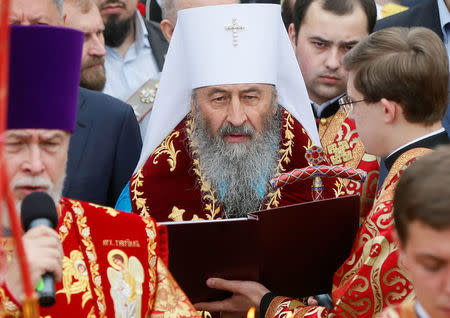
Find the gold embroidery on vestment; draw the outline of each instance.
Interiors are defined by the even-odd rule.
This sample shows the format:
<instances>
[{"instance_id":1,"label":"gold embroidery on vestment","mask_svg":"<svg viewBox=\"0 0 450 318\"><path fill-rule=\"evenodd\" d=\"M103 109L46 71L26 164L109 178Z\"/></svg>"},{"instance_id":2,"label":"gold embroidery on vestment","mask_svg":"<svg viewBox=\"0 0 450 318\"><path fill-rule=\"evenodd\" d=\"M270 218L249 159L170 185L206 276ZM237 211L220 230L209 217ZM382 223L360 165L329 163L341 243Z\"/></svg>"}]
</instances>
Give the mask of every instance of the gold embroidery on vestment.
<instances>
[{"instance_id":1,"label":"gold embroidery on vestment","mask_svg":"<svg viewBox=\"0 0 450 318\"><path fill-rule=\"evenodd\" d=\"M327 146L327 151L330 155L330 159L333 165L337 165L348 162L349 161L353 158L352 153L350 149L350 147L347 141L343 140Z\"/></svg>"},{"instance_id":2,"label":"gold embroidery on vestment","mask_svg":"<svg viewBox=\"0 0 450 318\"><path fill-rule=\"evenodd\" d=\"M282 126L282 136L284 135L285 140L282 145L279 151L280 157L277 166L276 170L275 177L286 171L284 164L288 165L292 158L292 154L295 134L294 133L294 124L295 122L291 114L285 110L283 110L283 114L286 119ZM281 189L277 188L267 194L268 201L265 205L264 209L270 209L279 206L279 201L281 197Z\"/></svg>"},{"instance_id":3,"label":"gold embroidery on vestment","mask_svg":"<svg viewBox=\"0 0 450 318\"><path fill-rule=\"evenodd\" d=\"M175 149L172 138L176 138L181 134L177 131L175 131L166 138L161 144L153 153L152 156L154 156L153 160L153 164L157 164L158 162L158 157L162 155L163 154L167 154L168 156L167 161L170 167L170 172L173 172L175 170L177 163L177 157L178 153L182 150L175 150Z\"/></svg>"},{"instance_id":4,"label":"gold embroidery on vestment","mask_svg":"<svg viewBox=\"0 0 450 318\"><path fill-rule=\"evenodd\" d=\"M92 296L89 284L89 279L87 267L83 256L82 252L78 250L74 250L70 252L69 257L64 256L63 263L63 270L62 283L63 287L55 293L57 294L62 293L66 295L67 303L70 304L71 302L71 296L75 294L83 293L82 298L82 309L88 300L92 299Z\"/></svg>"},{"instance_id":5,"label":"gold embroidery on vestment","mask_svg":"<svg viewBox=\"0 0 450 318\"><path fill-rule=\"evenodd\" d=\"M193 313L191 310L190 303L169 272L163 262L158 261L157 265L158 275L158 289L156 293L156 300L154 304L154 311L158 313L155 317L167 318L176 317L190 317Z\"/></svg>"},{"instance_id":6,"label":"gold embroidery on vestment","mask_svg":"<svg viewBox=\"0 0 450 318\"><path fill-rule=\"evenodd\" d=\"M149 298L148 307L149 309L146 315L147 317L150 312L150 308L153 308L154 303L155 287L157 283L157 277L156 270L158 261L156 249L157 251L156 231L155 224L152 219L144 217L143 216L142 220L145 224L146 228L146 232L148 237L147 241L148 241L147 249L148 253L148 258L149 270L148 268L149 276L149 280L146 284L148 283L149 289Z\"/></svg>"},{"instance_id":7,"label":"gold embroidery on vestment","mask_svg":"<svg viewBox=\"0 0 450 318\"><path fill-rule=\"evenodd\" d=\"M85 215L84 210L81 203L73 200L68 200L72 205L72 210L74 211L77 225L78 229L81 234L81 241L86 248L85 252L88 258L90 266L89 265L92 282L96 282L100 279L96 277L101 277L99 271L98 259L95 247L93 243L92 238L90 235L90 228L87 224L87 218ZM101 284L94 284L94 291L97 297L97 301L96 305L100 313L100 317L106 317L106 305L105 298Z\"/></svg>"},{"instance_id":8,"label":"gold embroidery on vestment","mask_svg":"<svg viewBox=\"0 0 450 318\"><path fill-rule=\"evenodd\" d=\"M147 198L143 197L144 193L143 191L138 191L138 188L142 187L143 183L143 173L142 171L143 167L141 167L138 171L136 175L136 177L131 183L132 190L133 196L132 200L135 202L137 210L136 212L142 217L149 217L150 215L147 207L146 204Z\"/></svg>"}]
</instances>

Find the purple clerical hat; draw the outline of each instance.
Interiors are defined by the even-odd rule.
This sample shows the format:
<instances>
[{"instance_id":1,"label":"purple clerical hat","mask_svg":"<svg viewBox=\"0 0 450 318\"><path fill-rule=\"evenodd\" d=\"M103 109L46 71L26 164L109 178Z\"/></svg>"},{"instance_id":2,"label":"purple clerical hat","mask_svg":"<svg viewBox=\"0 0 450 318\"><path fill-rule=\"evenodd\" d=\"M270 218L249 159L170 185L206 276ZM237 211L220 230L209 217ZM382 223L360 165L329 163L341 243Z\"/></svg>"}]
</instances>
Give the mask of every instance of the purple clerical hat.
<instances>
[{"instance_id":1,"label":"purple clerical hat","mask_svg":"<svg viewBox=\"0 0 450 318\"><path fill-rule=\"evenodd\" d=\"M8 129L58 129L73 132L75 127L77 103L81 66L83 39L83 33L76 30L62 27L44 26L11 26L10 55L9 84L8 117L7 123Z\"/></svg>"}]
</instances>

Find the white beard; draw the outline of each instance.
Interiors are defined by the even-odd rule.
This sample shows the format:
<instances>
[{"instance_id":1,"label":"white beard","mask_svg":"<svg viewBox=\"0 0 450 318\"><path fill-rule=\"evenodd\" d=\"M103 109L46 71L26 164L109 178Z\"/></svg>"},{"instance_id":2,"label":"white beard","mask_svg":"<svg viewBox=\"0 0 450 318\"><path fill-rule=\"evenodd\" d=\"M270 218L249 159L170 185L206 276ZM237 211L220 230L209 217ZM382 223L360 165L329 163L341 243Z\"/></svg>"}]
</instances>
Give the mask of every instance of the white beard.
<instances>
[{"instance_id":1,"label":"white beard","mask_svg":"<svg viewBox=\"0 0 450 318\"><path fill-rule=\"evenodd\" d=\"M26 177L22 178L11 184L11 188L20 185L24 185L43 186L47 188L46 192L53 200L57 207L62 196L62 191L66 176L65 172L61 179L54 185L47 180L43 179L39 177ZM2 225L3 229L7 229L9 232L10 226L9 209L5 201L2 204ZM16 212L19 217L19 223L20 221L21 206L23 200L14 200Z\"/></svg>"},{"instance_id":2,"label":"white beard","mask_svg":"<svg viewBox=\"0 0 450 318\"><path fill-rule=\"evenodd\" d=\"M276 115L268 115L261 134L256 133L252 127L248 125L237 127L228 124L221 127L216 137L212 137L208 132L208 123L203 117L198 109L192 117L192 131L189 137L194 145L197 152L202 172L206 179L217 193L221 193L221 187L227 190L221 196L227 218L244 217L250 212L259 210L263 200L261 193L265 193L267 186L267 181L275 175L276 171L280 139L281 123L281 113L278 104L273 104L278 109ZM247 134L252 137L250 141L234 144L225 142L223 136L231 132ZM260 187L260 191L256 191L256 187Z\"/></svg>"}]
</instances>

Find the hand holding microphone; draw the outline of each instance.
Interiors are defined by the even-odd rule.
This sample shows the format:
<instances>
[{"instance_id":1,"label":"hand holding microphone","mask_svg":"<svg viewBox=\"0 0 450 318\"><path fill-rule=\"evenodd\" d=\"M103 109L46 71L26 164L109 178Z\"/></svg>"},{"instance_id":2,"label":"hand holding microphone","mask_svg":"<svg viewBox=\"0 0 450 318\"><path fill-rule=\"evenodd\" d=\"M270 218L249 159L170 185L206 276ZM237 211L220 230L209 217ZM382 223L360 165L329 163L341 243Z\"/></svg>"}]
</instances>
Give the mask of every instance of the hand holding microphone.
<instances>
[{"instance_id":1,"label":"hand holding microphone","mask_svg":"<svg viewBox=\"0 0 450 318\"><path fill-rule=\"evenodd\" d=\"M55 293L54 280L60 281L62 274L62 266L63 252L58 233L54 229L57 225L58 219L55 205L52 198L48 194L41 192L34 192L26 197L23 201L21 211L21 215L22 223L26 232L23 237L24 245L31 273L32 282L36 287L39 283L39 302L41 306L52 306L55 302ZM15 255L10 267L9 265L6 281L8 288L19 301L23 294L22 285L18 261Z\"/></svg>"}]
</instances>

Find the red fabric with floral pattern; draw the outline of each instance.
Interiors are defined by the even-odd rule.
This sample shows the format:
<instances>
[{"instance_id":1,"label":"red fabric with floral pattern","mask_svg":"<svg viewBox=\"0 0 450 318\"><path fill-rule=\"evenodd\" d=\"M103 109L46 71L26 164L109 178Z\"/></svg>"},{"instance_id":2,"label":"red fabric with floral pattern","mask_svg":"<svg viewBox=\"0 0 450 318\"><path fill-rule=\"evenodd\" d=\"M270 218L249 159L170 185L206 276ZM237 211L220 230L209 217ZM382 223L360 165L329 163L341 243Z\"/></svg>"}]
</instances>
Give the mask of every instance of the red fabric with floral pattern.
<instances>
[{"instance_id":1,"label":"red fabric with floral pattern","mask_svg":"<svg viewBox=\"0 0 450 318\"><path fill-rule=\"evenodd\" d=\"M92 204L63 198L61 202L59 224L57 229L64 249L63 272L63 280L55 285L56 295L56 304L51 307L40 307L40 315L44 317L116 317L126 312L129 317L197 317L197 313L183 292L173 279L158 254L162 251L158 246L156 224L151 218L145 218ZM18 317L22 315L20 306L11 296L5 285L0 290L0 311L7 317Z\"/></svg>"},{"instance_id":2,"label":"red fabric with floral pattern","mask_svg":"<svg viewBox=\"0 0 450 318\"><path fill-rule=\"evenodd\" d=\"M418 157L430 151L429 149L416 148L408 151L401 155L394 164L375 200L374 206L364 221L356 238L350 255L334 275L332 296L334 308L330 310L324 307L316 306L307 306L297 300L286 297L276 297L271 303L265 317L284 317L289 311L294 313L294 317L372 317L388 306L413 299L413 287L409 280L405 269L400 266L397 247L394 242L393 235L393 196L396 185L403 171Z\"/></svg>"}]
</instances>

